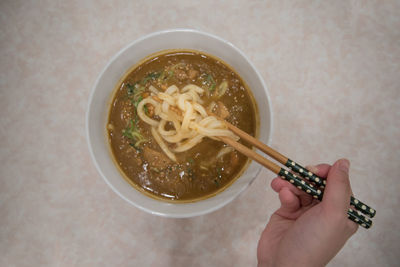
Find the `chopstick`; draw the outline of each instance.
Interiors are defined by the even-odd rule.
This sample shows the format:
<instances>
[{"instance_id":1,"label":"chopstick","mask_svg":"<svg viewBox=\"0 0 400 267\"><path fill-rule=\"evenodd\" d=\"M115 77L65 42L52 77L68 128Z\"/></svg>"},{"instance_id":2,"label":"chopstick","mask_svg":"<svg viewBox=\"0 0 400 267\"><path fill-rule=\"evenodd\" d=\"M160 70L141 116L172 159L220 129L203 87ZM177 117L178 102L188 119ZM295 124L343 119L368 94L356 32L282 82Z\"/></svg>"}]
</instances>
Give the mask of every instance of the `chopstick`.
<instances>
[{"instance_id":1,"label":"chopstick","mask_svg":"<svg viewBox=\"0 0 400 267\"><path fill-rule=\"evenodd\" d=\"M239 152L252 159L256 161L267 168L280 176L281 178L286 180L291 183L299 189L305 192L318 200L322 200L323 195L323 191L315 187L310 183L303 180L300 177L281 167L269 160L263 157L254 151L243 145L228 137L218 137L220 140L234 148ZM367 229L372 226L372 221L364 216L362 215L360 211L356 211L349 207L347 214L348 218L358 224Z\"/></svg>"},{"instance_id":2,"label":"chopstick","mask_svg":"<svg viewBox=\"0 0 400 267\"><path fill-rule=\"evenodd\" d=\"M298 173L302 177L313 182L321 188L316 188L313 184L305 181L299 177L258 154L254 151L228 137L217 137L222 141L234 148L239 152L256 161L277 174L282 178L293 184L298 188L317 199L322 200L323 194L323 188L325 187L326 181L309 171L305 168L276 151L223 119L210 112L206 112L218 118L225 123L227 127L241 138L258 148L265 153L290 169ZM348 218L367 229L372 226L372 221L360 213L362 212L372 218L376 213L376 211L367 205L351 196L351 204L357 211L349 208L347 212ZM151 96L154 100L161 103L163 101L156 96ZM176 113L181 114L180 110L173 107L169 107Z\"/></svg>"},{"instance_id":3,"label":"chopstick","mask_svg":"<svg viewBox=\"0 0 400 267\"><path fill-rule=\"evenodd\" d=\"M228 122L223 120L228 128L233 132L239 136L239 137L253 145L262 151L290 169L298 173L302 177L313 182L322 188L324 188L326 184L326 180L314 174L310 171L300 165L272 148L261 142L252 136L241 130ZM365 214L372 218L376 215L376 210L372 208L368 205L357 199L353 196L351 196L350 203L356 210L360 211Z\"/></svg>"}]
</instances>

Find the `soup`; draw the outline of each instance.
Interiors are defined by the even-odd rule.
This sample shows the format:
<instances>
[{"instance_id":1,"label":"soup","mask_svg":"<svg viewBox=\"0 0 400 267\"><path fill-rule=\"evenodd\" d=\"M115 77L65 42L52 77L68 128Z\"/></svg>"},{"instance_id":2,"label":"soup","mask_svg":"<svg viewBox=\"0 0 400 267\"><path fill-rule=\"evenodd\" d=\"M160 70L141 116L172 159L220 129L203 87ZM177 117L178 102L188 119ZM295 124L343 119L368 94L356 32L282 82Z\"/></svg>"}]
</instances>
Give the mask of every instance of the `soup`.
<instances>
[{"instance_id":1,"label":"soup","mask_svg":"<svg viewBox=\"0 0 400 267\"><path fill-rule=\"evenodd\" d=\"M115 161L126 180L137 189L155 198L173 201L193 201L211 196L221 191L228 186L242 173L249 163L247 158L218 140L218 136L227 136L241 142L234 134L227 129L222 118L251 135L255 136L257 129L257 108L251 93L242 79L235 71L222 61L203 52L184 50L170 50L161 52L145 60L131 69L117 86L110 107L107 129L111 151Z\"/></svg>"}]
</instances>

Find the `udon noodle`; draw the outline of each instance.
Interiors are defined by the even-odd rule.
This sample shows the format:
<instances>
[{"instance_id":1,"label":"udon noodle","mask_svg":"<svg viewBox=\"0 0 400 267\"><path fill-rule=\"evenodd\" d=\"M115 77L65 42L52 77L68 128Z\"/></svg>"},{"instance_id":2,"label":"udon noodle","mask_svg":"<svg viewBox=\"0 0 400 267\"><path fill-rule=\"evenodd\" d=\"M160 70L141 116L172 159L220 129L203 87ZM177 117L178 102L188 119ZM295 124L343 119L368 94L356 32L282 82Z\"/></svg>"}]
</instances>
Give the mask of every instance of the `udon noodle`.
<instances>
[{"instance_id":1,"label":"udon noodle","mask_svg":"<svg viewBox=\"0 0 400 267\"><path fill-rule=\"evenodd\" d=\"M127 182L140 191L147 195L161 200L191 202L206 198L218 193L234 182L248 166L250 159L225 143L229 139L238 139L225 125L231 124L252 136L257 136L258 120L257 106L251 91L235 70L218 58L199 51L177 49L173 50L161 51L144 59L127 71L115 86L113 97L109 107L107 126L107 137L115 164ZM251 144L237 140L250 149Z\"/></svg>"},{"instance_id":2,"label":"udon noodle","mask_svg":"<svg viewBox=\"0 0 400 267\"><path fill-rule=\"evenodd\" d=\"M216 140L218 136L232 137L235 141L239 139L235 134L228 130L224 122L212 115L208 115L207 110L202 106L203 102L201 98L204 92L202 88L193 84L190 84L183 87L180 91L176 85L169 86L165 92L161 92L153 86L150 87L151 94L140 102L137 108L137 112L140 119L151 126L151 132L155 140L167 156L176 163L177 159L174 153L184 152L190 149L202 141L205 136ZM152 105L154 109L154 115L158 116L161 120L156 120L147 115L145 110L148 105ZM171 144L175 144L175 148L171 149L166 143ZM173 126L169 130L165 129L167 125Z\"/></svg>"}]
</instances>

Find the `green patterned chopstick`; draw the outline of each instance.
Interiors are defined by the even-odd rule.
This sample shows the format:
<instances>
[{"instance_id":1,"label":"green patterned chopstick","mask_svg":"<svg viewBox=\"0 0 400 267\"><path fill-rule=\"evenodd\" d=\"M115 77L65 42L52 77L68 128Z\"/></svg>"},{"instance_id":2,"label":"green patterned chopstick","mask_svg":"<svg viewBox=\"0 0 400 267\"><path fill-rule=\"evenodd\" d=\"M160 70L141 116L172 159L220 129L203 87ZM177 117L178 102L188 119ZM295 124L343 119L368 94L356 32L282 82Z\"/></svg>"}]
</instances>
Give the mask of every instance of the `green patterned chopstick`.
<instances>
[{"instance_id":1,"label":"green patterned chopstick","mask_svg":"<svg viewBox=\"0 0 400 267\"><path fill-rule=\"evenodd\" d=\"M298 176L283 168L281 168L278 174L281 178L288 181L299 189L319 200L322 200L323 196L323 191L320 189L315 187L310 183L303 180ZM347 214L348 218L358 224L367 229L369 229L372 225L372 221L364 216L362 215L360 211L356 211L349 207Z\"/></svg>"},{"instance_id":2,"label":"green patterned chopstick","mask_svg":"<svg viewBox=\"0 0 400 267\"><path fill-rule=\"evenodd\" d=\"M288 159L284 165L288 167L290 169L294 171L304 178L313 182L322 188L324 188L326 184L326 180L314 174L310 171L290 159ZM359 200L351 196L350 203L356 210L360 211L365 214L372 218L376 215L376 211L375 210Z\"/></svg>"},{"instance_id":3,"label":"green patterned chopstick","mask_svg":"<svg viewBox=\"0 0 400 267\"><path fill-rule=\"evenodd\" d=\"M298 188L317 199L322 200L323 192L320 188L317 188L312 184L307 181L302 180L300 177L281 167L252 150L243 145L228 137L217 137L222 141L234 148L239 152L263 165L270 170L277 174L284 179L288 181ZM365 220L364 216L349 210L348 212L348 218L363 227L368 228L373 224L370 220Z\"/></svg>"},{"instance_id":4,"label":"green patterned chopstick","mask_svg":"<svg viewBox=\"0 0 400 267\"><path fill-rule=\"evenodd\" d=\"M241 130L228 122L223 120L228 128L231 130L241 138L247 141L262 151L282 164L290 168L297 173L308 180L310 180L322 188L324 188L326 184L326 180L314 174L308 170L272 148L261 142L252 136ZM371 217L371 218L375 216L376 210L370 207L370 206L351 196L350 203L355 209Z\"/></svg>"},{"instance_id":5,"label":"green patterned chopstick","mask_svg":"<svg viewBox=\"0 0 400 267\"><path fill-rule=\"evenodd\" d=\"M229 129L240 137L256 147L282 164L290 168L299 173L303 177L314 182L316 186L299 178L299 177L284 169L241 144L227 137L219 137L220 140L231 146L241 153L249 157L258 162L270 170L276 173L280 176L305 192L322 201L323 192L326 182L327 181L310 172L303 167L261 142L255 138L226 121L221 119ZM372 221L361 214L363 212L372 218L376 213L376 211L367 205L356 199L352 195L350 203L358 212L355 212L351 207L348 212L348 218L353 221L368 229L372 226Z\"/></svg>"}]
</instances>

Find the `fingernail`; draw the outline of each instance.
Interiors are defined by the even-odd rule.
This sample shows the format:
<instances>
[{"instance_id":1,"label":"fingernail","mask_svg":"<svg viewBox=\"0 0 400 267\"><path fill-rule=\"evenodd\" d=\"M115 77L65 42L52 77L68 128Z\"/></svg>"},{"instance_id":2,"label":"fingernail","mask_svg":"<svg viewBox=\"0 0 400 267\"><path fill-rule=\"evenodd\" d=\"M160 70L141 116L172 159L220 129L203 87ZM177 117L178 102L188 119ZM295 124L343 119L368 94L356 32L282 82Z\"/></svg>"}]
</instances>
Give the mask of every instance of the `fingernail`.
<instances>
[{"instance_id":1,"label":"fingernail","mask_svg":"<svg viewBox=\"0 0 400 267\"><path fill-rule=\"evenodd\" d=\"M339 161L339 169L347 173L349 172L349 169L350 163L347 159L343 159Z\"/></svg>"},{"instance_id":2,"label":"fingernail","mask_svg":"<svg viewBox=\"0 0 400 267\"><path fill-rule=\"evenodd\" d=\"M314 173L318 172L318 168L315 166L309 165L305 167L307 168L306 169L312 172L313 173Z\"/></svg>"}]
</instances>

